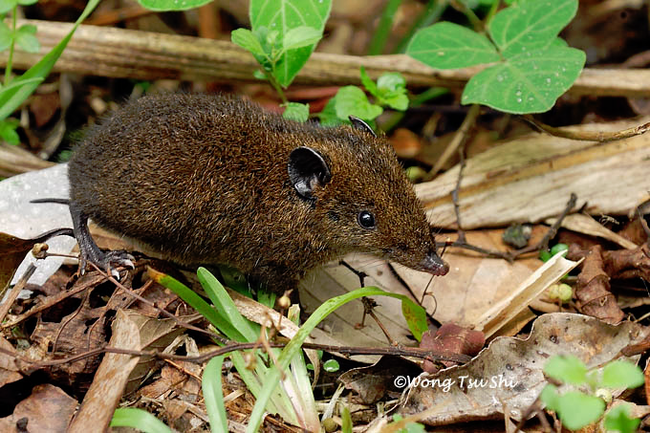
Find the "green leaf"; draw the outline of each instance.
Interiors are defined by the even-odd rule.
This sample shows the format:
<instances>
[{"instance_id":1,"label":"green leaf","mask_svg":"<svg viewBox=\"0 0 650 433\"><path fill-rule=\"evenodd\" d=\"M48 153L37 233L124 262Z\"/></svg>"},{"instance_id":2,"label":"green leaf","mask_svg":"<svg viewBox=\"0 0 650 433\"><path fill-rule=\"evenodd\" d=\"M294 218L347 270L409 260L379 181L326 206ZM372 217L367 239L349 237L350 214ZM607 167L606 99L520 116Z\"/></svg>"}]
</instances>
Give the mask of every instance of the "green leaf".
<instances>
[{"instance_id":1,"label":"green leaf","mask_svg":"<svg viewBox=\"0 0 650 433\"><path fill-rule=\"evenodd\" d=\"M135 408L118 408L115 411L109 427L129 427L134 428L146 433L171 433L172 430L150 413L144 410Z\"/></svg>"},{"instance_id":2,"label":"green leaf","mask_svg":"<svg viewBox=\"0 0 650 433\"><path fill-rule=\"evenodd\" d=\"M290 103L284 104L285 110L283 113L283 118L293 120L300 122L306 122L309 118L309 104L304 104L292 102L288 102Z\"/></svg>"},{"instance_id":3,"label":"green leaf","mask_svg":"<svg viewBox=\"0 0 650 433\"><path fill-rule=\"evenodd\" d=\"M644 377L643 373L638 366L637 366L625 361L619 360L618 361L614 361L606 365L603 370L603 375L601 383L602 386L610 388L635 388L644 384Z\"/></svg>"},{"instance_id":4,"label":"green leaf","mask_svg":"<svg viewBox=\"0 0 650 433\"><path fill-rule=\"evenodd\" d=\"M548 376L565 383L570 384L575 384L579 385L586 383L587 369L584 363L578 358L572 355L564 356L560 354L549 359L544 368L544 373Z\"/></svg>"},{"instance_id":5,"label":"green leaf","mask_svg":"<svg viewBox=\"0 0 650 433\"><path fill-rule=\"evenodd\" d=\"M540 399L545 405L547 409L557 412L559 395L557 389L554 385L548 384L544 388L540 394Z\"/></svg>"},{"instance_id":6,"label":"green leaf","mask_svg":"<svg viewBox=\"0 0 650 433\"><path fill-rule=\"evenodd\" d=\"M213 0L137 0L144 8L154 11L179 11L196 8L202 6L211 2Z\"/></svg>"},{"instance_id":7,"label":"green leaf","mask_svg":"<svg viewBox=\"0 0 650 433\"><path fill-rule=\"evenodd\" d=\"M428 326L425 309L421 306L416 304L410 299L406 297L402 297L402 313L406 320L410 330L417 341L421 341L422 335L428 328Z\"/></svg>"},{"instance_id":8,"label":"green leaf","mask_svg":"<svg viewBox=\"0 0 650 433\"><path fill-rule=\"evenodd\" d=\"M365 67L361 66L360 71L360 75L362 84L369 93L376 97L380 96L379 95L379 90L377 85L370 77L366 72Z\"/></svg>"},{"instance_id":9,"label":"green leaf","mask_svg":"<svg viewBox=\"0 0 650 433\"><path fill-rule=\"evenodd\" d=\"M17 1L15 0L0 0L0 14L5 14L13 9L17 5Z\"/></svg>"},{"instance_id":10,"label":"green leaf","mask_svg":"<svg viewBox=\"0 0 650 433\"><path fill-rule=\"evenodd\" d=\"M504 57L508 58L527 52L547 47L556 39L558 34L571 20L575 16L578 6L578 0L521 0L496 14L489 24L488 29L491 37Z\"/></svg>"},{"instance_id":11,"label":"green leaf","mask_svg":"<svg viewBox=\"0 0 650 433\"><path fill-rule=\"evenodd\" d=\"M406 88L406 82L404 78L400 73L396 72L388 72L390 73L385 73L380 76L377 81L377 86L380 91L387 92L404 92Z\"/></svg>"},{"instance_id":12,"label":"green leaf","mask_svg":"<svg viewBox=\"0 0 650 433\"><path fill-rule=\"evenodd\" d=\"M37 0L18 0L17 2L19 5L26 6L32 5L37 3L39 1Z\"/></svg>"},{"instance_id":13,"label":"green leaf","mask_svg":"<svg viewBox=\"0 0 650 433\"><path fill-rule=\"evenodd\" d=\"M84 10L73 26L71 31L48 53L44 57L21 76L22 86L9 89L5 88L0 91L0 120L7 118L11 113L17 109L20 105L36 88L39 82L47 76L81 22L94 10L100 0L89 0Z\"/></svg>"},{"instance_id":14,"label":"green leaf","mask_svg":"<svg viewBox=\"0 0 650 433\"><path fill-rule=\"evenodd\" d=\"M16 35L16 43L20 48L29 53L38 53L40 49L40 44L38 40L35 35L37 30L36 26L32 25L23 25L17 30Z\"/></svg>"},{"instance_id":15,"label":"green leaf","mask_svg":"<svg viewBox=\"0 0 650 433\"><path fill-rule=\"evenodd\" d=\"M177 280L170 276L154 270L150 268L148 271L149 276L155 281L169 289L200 313L217 329L230 339L242 342L247 341L244 335L225 318L213 308L202 298L192 290Z\"/></svg>"},{"instance_id":16,"label":"green leaf","mask_svg":"<svg viewBox=\"0 0 650 433\"><path fill-rule=\"evenodd\" d=\"M0 51L4 51L10 47L12 39L12 31L4 22L0 20Z\"/></svg>"},{"instance_id":17,"label":"green leaf","mask_svg":"<svg viewBox=\"0 0 650 433\"><path fill-rule=\"evenodd\" d=\"M373 120L380 115L383 111L381 107L370 103L367 98L366 94L359 88L355 86L346 86L339 89L335 98L335 105L336 115L341 119L347 120L349 116L354 116L367 121Z\"/></svg>"},{"instance_id":18,"label":"green leaf","mask_svg":"<svg viewBox=\"0 0 650 433\"><path fill-rule=\"evenodd\" d=\"M463 104L479 103L505 112L517 114L543 112L549 110L554 104L558 97L570 88L581 72L586 58L584 52L576 49L557 47L553 46L548 49L531 52L511 58L504 63L490 67L473 76L467 84L462 95Z\"/></svg>"},{"instance_id":19,"label":"green leaf","mask_svg":"<svg viewBox=\"0 0 650 433\"><path fill-rule=\"evenodd\" d=\"M570 391L558 397L558 406L555 411L565 427L572 430L576 430L595 422L602 416L605 408L605 402L601 399L596 397L590 396L578 391Z\"/></svg>"},{"instance_id":20,"label":"green leaf","mask_svg":"<svg viewBox=\"0 0 650 433\"><path fill-rule=\"evenodd\" d=\"M10 144L15 145L20 144L20 139L18 134L16 131L19 125L19 121L15 119L10 118L0 121L0 138Z\"/></svg>"},{"instance_id":21,"label":"green leaf","mask_svg":"<svg viewBox=\"0 0 650 433\"><path fill-rule=\"evenodd\" d=\"M409 104L409 100L406 94L406 82L403 76L399 73L386 73L379 77L377 82L378 92L378 98L381 103L397 110L403 111L407 109Z\"/></svg>"},{"instance_id":22,"label":"green leaf","mask_svg":"<svg viewBox=\"0 0 650 433\"><path fill-rule=\"evenodd\" d=\"M410 56L433 68L442 69L453 69L500 61L501 59L494 46L486 37L459 25L447 22L441 22L420 30L414 36L407 48L406 53Z\"/></svg>"},{"instance_id":23,"label":"green leaf","mask_svg":"<svg viewBox=\"0 0 650 433\"><path fill-rule=\"evenodd\" d=\"M310 27L316 29L320 35L324 31L324 26L331 9L331 0L277 0L273 1L263 0L251 0L249 9L251 25L254 33L262 26L272 30L278 31L278 40L282 41L291 29L302 27ZM278 82L285 88L289 85L310 56L315 46L313 44L299 48L287 50L281 53L274 66L273 73Z\"/></svg>"},{"instance_id":24,"label":"green leaf","mask_svg":"<svg viewBox=\"0 0 650 433\"><path fill-rule=\"evenodd\" d=\"M332 97L328 102L321 112L317 114L318 117L322 126L332 127L339 126L346 123L347 119L343 120L338 117L336 111L336 97Z\"/></svg>"},{"instance_id":25,"label":"green leaf","mask_svg":"<svg viewBox=\"0 0 650 433\"><path fill-rule=\"evenodd\" d=\"M237 330L237 333L241 334L244 338L236 340L242 342L253 342L258 340L260 330L259 327L246 319L240 314L234 303L221 283L205 268L200 267L197 271L197 276L199 281L221 317ZM229 338L234 339L230 335Z\"/></svg>"},{"instance_id":26,"label":"green leaf","mask_svg":"<svg viewBox=\"0 0 650 433\"><path fill-rule=\"evenodd\" d=\"M211 429L213 431L220 431L224 432L228 431L228 426L221 379L221 372L224 359L224 356L217 356L210 360L204 369L202 380L202 388L204 400L207 411Z\"/></svg>"},{"instance_id":27,"label":"green leaf","mask_svg":"<svg viewBox=\"0 0 650 433\"><path fill-rule=\"evenodd\" d=\"M620 404L609 410L604 419L604 427L609 431L617 431L623 433L635 433L640 423L640 419L632 418L630 415L630 405L626 403L624 404Z\"/></svg>"},{"instance_id":28,"label":"green leaf","mask_svg":"<svg viewBox=\"0 0 650 433\"><path fill-rule=\"evenodd\" d=\"M243 48L250 52L255 56L264 56L265 54L261 44L255 34L247 29L240 28L235 30L231 32L231 40L234 44L238 45Z\"/></svg>"},{"instance_id":29,"label":"green leaf","mask_svg":"<svg viewBox=\"0 0 650 433\"><path fill-rule=\"evenodd\" d=\"M395 95L390 95L382 98L382 102L392 108L399 111L404 111L408 108L409 104L409 97L405 94L397 94Z\"/></svg>"},{"instance_id":30,"label":"green leaf","mask_svg":"<svg viewBox=\"0 0 650 433\"><path fill-rule=\"evenodd\" d=\"M339 362L334 359L329 359L323 363L323 368L326 372L330 372L330 373L338 371L340 368Z\"/></svg>"},{"instance_id":31,"label":"green leaf","mask_svg":"<svg viewBox=\"0 0 650 433\"><path fill-rule=\"evenodd\" d=\"M315 28L306 26L301 26L288 30L284 36L283 40L282 49L287 50L301 48L315 44L322 38L322 32Z\"/></svg>"}]
</instances>

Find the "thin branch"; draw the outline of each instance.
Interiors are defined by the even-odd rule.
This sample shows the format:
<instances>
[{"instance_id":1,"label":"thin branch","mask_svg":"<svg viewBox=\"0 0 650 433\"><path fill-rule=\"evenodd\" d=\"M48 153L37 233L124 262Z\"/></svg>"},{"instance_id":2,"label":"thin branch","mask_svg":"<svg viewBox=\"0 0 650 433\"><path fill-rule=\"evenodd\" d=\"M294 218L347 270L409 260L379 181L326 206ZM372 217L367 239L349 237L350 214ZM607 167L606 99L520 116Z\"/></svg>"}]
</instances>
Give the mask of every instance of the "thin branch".
<instances>
[{"instance_id":1,"label":"thin branch","mask_svg":"<svg viewBox=\"0 0 650 433\"><path fill-rule=\"evenodd\" d=\"M523 118L541 131L545 132L553 136L575 140L586 141L606 142L628 138L643 134L650 130L650 122L637 126L613 132L605 131L573 131L562 128L558 128L547 125L535 119L530 115L525 115Z\"/></svg>"}]
</instances>

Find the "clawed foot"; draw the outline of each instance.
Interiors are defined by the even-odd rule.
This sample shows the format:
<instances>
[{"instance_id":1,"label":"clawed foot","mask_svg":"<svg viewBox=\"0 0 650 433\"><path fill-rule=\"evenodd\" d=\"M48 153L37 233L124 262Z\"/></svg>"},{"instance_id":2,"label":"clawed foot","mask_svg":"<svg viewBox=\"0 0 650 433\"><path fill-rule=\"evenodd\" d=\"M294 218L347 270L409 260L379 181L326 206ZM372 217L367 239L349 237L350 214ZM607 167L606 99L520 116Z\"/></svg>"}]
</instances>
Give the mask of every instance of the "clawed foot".
<instances>
[{"instance_id":1,"label":"clawed foot","mask_svg":"<svg viewBox=\"0 0 650 433\"><path fill-rule=\"evenodd\" d=\"M112 251L104 251L98 250L94 252L93 257L81 257L80 269L82 274L85 273L87 263L90 262L94 264L101 269L113 276L116 280L120 281L120 276L116 268L121 266L136 269L134 264L135 258L130 254L124 250Z\"/></svg>"}]
</instances>

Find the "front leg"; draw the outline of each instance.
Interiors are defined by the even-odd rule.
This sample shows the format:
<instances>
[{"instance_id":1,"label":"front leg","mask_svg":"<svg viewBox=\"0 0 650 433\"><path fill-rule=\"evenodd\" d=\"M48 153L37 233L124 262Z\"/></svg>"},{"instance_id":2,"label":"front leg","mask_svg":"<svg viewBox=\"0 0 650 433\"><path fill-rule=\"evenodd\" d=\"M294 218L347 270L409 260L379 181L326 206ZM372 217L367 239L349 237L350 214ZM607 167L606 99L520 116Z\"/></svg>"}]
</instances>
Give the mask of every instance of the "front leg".
<instances>
[{"instance_id":1,"label":"front leg","mask_svg":"<svg viewBox=\"0 0 650 433\"><path fill-rule=\"evenodd\" d=\"M93 240L88 228L88 217L75 203L71 202L69 206L72 218L74 235L78 243L80 251L80 268L82 273L84 273L88 262L93 263L119 280L119 273L110 265L123 266L135 268L133 261L136 259L125 251L102 251Z\"/></svg>"}]
</instances>

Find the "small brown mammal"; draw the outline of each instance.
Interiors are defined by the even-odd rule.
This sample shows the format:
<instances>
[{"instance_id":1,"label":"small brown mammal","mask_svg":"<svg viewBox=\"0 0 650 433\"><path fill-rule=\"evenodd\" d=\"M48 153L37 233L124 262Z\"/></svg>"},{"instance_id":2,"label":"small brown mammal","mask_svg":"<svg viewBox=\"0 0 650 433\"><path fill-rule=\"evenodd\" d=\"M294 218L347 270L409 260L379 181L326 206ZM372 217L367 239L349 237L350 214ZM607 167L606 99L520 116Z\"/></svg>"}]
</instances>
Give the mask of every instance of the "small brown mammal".
<instances>
[{"instance_id":1,"label":"small brown mammal","mask_svg":"<svg viewBox=\"0 0 650 433\"><path fill-rule=\"evenodd\" d=\"M91 128L76 150L69 164L70 208L82 258L108 269L113 264L130 263L126 255L100 251L88 233L87 219L91 218L99 225L148 245L163 256L183 264L228 264L275 291L294 288L308 270L355 251L370 253L434 275L445 275L449 267L437 256L435 241L420 204L391 147L385 139L377 138L368 126L355 118L355 127L324 128L314 124L289 121L252 103L226 96L170 94L162 96L146 96L129 103L102 124Z\"/></svg>"}]
</instances>

